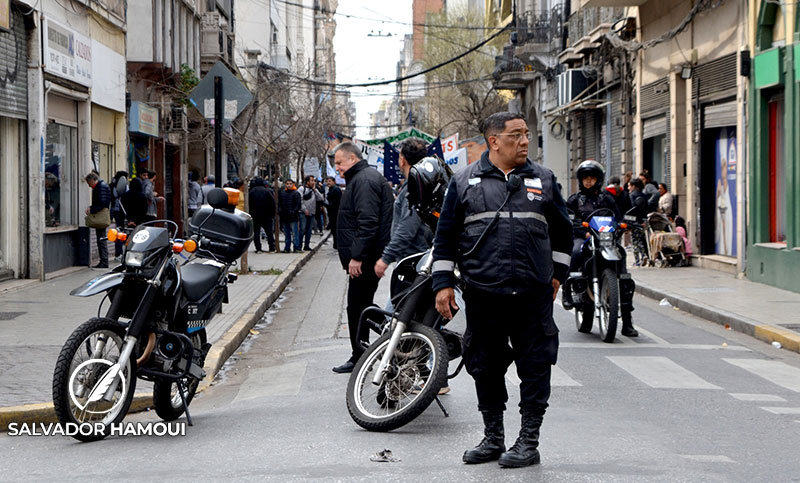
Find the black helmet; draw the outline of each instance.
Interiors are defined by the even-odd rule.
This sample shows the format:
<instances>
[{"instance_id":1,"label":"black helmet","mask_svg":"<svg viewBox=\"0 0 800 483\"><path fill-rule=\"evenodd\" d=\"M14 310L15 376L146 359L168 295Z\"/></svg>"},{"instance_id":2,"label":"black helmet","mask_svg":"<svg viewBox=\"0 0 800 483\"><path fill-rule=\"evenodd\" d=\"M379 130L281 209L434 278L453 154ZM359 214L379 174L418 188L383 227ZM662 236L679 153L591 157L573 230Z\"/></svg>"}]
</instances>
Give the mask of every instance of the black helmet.
<instances>
[{"instance_id":1,"label":"black helmet","mask_svg":"<svg viewBox=\"0 0 800 483\"><path fill-rule=\"evenodd\" d=\"M579 188L582 192L585 191L582 184L583 179L588 176L593 176L597 180L594 186L589 190L592 191L598 190L603 186L604 180L605 170L603 166L595 160L585 160L580 164L576 170L576 176L579 183Z\"/></svg>"},{"instance_id":2,"label":"black helmet","mask_svg":"<svg viewBox=\"0 0 800 483\"><path fill-rule=\"evenodd\" d=\"M431 229L435 231L444 199L444 195L452 175L451 169L441 160L437 157L425 157L411 167L408 176L408 205L417 212L421 218Z\"/></svg>"}]
</instances>

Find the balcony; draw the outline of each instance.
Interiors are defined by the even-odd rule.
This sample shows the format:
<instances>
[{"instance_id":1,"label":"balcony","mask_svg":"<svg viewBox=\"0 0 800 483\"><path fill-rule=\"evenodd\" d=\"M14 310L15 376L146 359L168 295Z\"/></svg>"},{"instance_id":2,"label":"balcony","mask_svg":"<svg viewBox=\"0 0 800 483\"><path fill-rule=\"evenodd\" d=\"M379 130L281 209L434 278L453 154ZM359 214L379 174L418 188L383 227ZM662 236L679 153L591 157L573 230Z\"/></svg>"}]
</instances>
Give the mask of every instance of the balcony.
<instances>
[{"instance_id":1,"label":"balcony","mask_svg":"<svg viewBox=\"0 0 800 483\"><path fill-rule=\"evenodd\" d=\"M591 7L626 7L641 6L649 0L581 0L580 4L580 8Z\"/></svg>"}]
</instances>

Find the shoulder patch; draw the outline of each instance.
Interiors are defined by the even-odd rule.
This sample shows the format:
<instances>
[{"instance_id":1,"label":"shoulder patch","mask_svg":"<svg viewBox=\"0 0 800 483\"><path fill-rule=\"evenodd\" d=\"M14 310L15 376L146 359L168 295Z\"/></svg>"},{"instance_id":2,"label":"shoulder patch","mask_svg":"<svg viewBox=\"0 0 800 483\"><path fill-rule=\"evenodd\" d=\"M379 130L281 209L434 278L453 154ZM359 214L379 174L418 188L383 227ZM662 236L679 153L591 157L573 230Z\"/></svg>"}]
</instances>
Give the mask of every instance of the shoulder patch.
<instances>
[{"instance_id":1,"label":"shoulder patch","mask_svg":"<svg viewBox=\"0 0 800 483\"><path fill-rule=\"evenodd\" d=\"M479 177L473 177L468 180L469 185L473 186L478 184L481 182L481 178Z\"/></svg>"}]
</instances>

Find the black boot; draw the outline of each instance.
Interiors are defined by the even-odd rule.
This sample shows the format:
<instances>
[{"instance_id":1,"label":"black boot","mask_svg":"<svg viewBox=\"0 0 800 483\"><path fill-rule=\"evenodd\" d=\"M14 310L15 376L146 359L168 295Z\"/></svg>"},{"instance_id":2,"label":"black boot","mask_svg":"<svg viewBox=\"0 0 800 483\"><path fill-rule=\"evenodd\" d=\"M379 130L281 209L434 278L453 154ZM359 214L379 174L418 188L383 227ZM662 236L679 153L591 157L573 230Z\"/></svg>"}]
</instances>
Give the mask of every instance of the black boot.
<instances>
[{"instance_id":1,"label":"black boot","mask_svg":"<svg viewBox=\"0 0 800 483\"><path fill-rule=\"evenodd\" d=\"M464 463L472 464L481 463L497 460L505 451L503 421L503 411L481 411L483 416L484 424L484 438L476 447L465 452L462 459Z\"/></svg>"},{"instance_id":2,"label":"black boot","mask_svg":"<svg viewBox=\"0 0 800 483\"><path fill-rule=\"evenodd\" d=\"M538 450L540 429L543 419L543 415L535 414L531 409L521 409L522 421L520 433L514 445L507 451L501 455L498 462L500 466L516 468L539 464L540 462L540 455Z\"/></svg>"},{"instance_id":3,"label":"black boot","mask_svg":"<svg viewBox=\"0 0 800 483\"><path fill-rule=\"evenodd\" d=\"M622 325L621 334L628 337L638 337L638 332L633 326L631 313L627 310L623 310L622 315Z\"/></svg>"}]
</instances>

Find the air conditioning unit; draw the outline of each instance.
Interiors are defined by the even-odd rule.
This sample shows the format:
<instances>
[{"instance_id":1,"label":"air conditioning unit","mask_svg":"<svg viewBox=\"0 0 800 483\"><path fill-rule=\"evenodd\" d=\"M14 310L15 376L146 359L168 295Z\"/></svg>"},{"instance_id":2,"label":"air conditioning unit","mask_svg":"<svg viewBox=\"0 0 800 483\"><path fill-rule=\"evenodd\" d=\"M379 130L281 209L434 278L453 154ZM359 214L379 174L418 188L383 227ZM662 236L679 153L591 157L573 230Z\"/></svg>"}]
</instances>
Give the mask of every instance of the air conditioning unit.
<instances>
[{"instance_id":1,"label":"air conditioning unit","mask_svg":"<svg viewBox=\"0 0 800 483\"><path fill-rule=\"evenodd\" d=\"M169 114L169 118L167 119L167 123L168 131L174 132L177 131L185 131L188 129L187 122L187 118L184 106L178 105L172 105Z\"/></svg>"},{"instance_id":2,"label":"air conditioning unit","mask_svg":"<svg viewBox=\"0 0 800 483\"><path fill-rule=\"evenodd\" d=\"M574 100L589 87L594 80L592 76L586 73L581 69L569 69L558 75L557 79L558 93L558 105L561 106L568 104ZM583 98L591 97L584 93Z\"/></svg>"}]
</instances>

